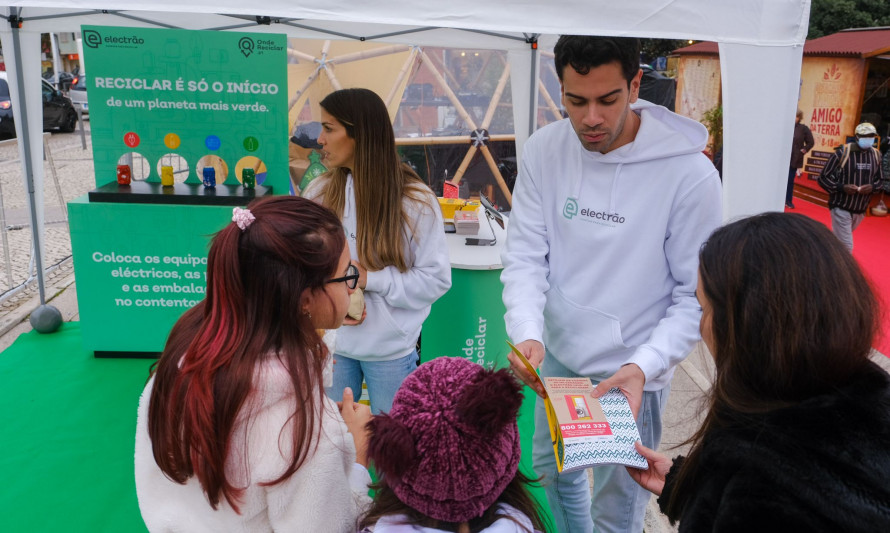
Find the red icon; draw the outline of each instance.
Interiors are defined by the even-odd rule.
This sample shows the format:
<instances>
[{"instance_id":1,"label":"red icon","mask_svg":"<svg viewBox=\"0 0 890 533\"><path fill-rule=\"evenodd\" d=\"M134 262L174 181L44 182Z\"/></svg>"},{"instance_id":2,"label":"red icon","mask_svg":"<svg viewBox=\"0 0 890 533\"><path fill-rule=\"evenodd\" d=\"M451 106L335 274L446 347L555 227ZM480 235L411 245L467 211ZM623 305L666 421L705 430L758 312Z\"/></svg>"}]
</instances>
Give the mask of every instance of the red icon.
<instances>
[{"instance_id":1,"label":"red icon","mask_svg":"<svg viewBox=\"0 0 890 533\"><path fill-rule=\"evenodd\" d=\"M124 135L124 141L126 145L131 148L138 146L140 142L140 138L135 132L130 132Z\"/></svg>"}]
</instances>

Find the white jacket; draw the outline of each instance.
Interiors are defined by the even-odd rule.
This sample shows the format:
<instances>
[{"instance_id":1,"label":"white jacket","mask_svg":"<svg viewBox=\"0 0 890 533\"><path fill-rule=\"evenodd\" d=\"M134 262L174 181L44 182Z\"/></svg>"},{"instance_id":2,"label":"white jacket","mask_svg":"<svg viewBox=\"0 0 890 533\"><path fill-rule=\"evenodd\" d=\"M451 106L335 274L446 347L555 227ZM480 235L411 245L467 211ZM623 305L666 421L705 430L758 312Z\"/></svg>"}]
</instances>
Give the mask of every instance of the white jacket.
<instances>
[{"instance_id":1,"label":"white jacket","mask_svg":"<svg viewBox=\"0 0 890 533\"><path fill-rule=\"evenodd\" d=\"M532 339L543 342L549 353L574 373L600 380L613 375L624 363L637 363L646 376L645 390L660 390L668 384L675 367L699 338L700 309L694 295L697 282L698 251L711 232L721 224L721 182L711 162L702 153L709 135L703 125L642 100L631 106L642 119L635 141L605 154L584 150L568 118L546 126L530 137L524 148L502 260L507 333L516 342Z\"/></svg>"},{"instance_id":2,"label":"white jacket","mask_svg":"<svg viewBox=\"0 0 890 533\"><path fill-rule=\"evenodd\" d=\"M236 486L246 487L241 500L239 516L223 498L216 511L212 509L197 479L193 477L183 486L168 479L155 462L147 429L149 399L155 378L149 381L141 397L138 413L135 449L135 476L138 502L143 519L150 532L225 532L298 531L355 532L358 518L369 502L368 485L371 480L366 469L355 463L354 443L334 403L325 396L322 410L320 439L316 438L317 449L290 478L278 484L263 487L259 483L277 479L290 463L291 432L288 420L297 407L289 375L275 358L261 365L254 379L254 393L248 400L253 409L245 405L238 417L232 438L233 450L227 461L226 473Z\"/></svg>"},{"instance_id":3,"label":"white jacket","mask_svg":"<svg viewBox=\"0 0 890 533\"><path fill-rule=\"evenodd\" d=\"M404 274L392 265L378 271L368 271L364 295L367 315L363 323L357 326L344 326L337 331L336 354L364 361L386 361L404 357L414 350L424 321L430 312L431 305L451 287L451 270L441 211L432 192L425 195L426 201L420 210L417 203L406 199L404 205L414 225L414 234L406 227L405 235L414 237L403 244L410 267ZM343 221L352 260L359 260L356 245L356 217L353 180L351 174L347 177ZM324 177L313 181L302 195L317 202L321 200Z\"/></svg>"}]
</instances>

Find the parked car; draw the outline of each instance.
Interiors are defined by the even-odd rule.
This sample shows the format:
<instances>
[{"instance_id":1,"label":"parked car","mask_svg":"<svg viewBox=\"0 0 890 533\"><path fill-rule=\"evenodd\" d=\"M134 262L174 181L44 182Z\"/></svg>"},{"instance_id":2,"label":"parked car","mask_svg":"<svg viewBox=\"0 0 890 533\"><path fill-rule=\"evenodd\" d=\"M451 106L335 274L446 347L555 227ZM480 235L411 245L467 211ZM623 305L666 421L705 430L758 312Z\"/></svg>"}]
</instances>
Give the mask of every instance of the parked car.
<instances>
[{"instance_id":1,"label":"parked car","mask_svg":"<svg viewBox=\"0 0 890 533\"><path fill-rule=\"evenodd\" d=\"M76 128L77 114L72 101L49 83L41 78L41 93L43 105L43 131L57 129L63 132L72 132ZM16 137L12 105L6 71L0 71L0 138Z\"/></svg>"},{"instance_id":2,"label":"parked car","mask_svg":"<svg viewBox=\"0 0 890 533\"><path fill-rule=\"evenodd\" d=\"M57 74L51 73L44 73L44 79L54 87L66 92L67 92L72 84L76 74L69 72L62 71Z\"/></svg>"},{"instance_id":3,"label":"parked car","mask_svg":"<svg viewBox=\"0 0 890 533\"><path fill-rule=\"evenodd\" d=\"M88 106L87 93L86 78L86 74L81 74L73 79L69 90L68 95L76 107L80 107L83 114L89 114Z\"/></svg>"}]
</instances>

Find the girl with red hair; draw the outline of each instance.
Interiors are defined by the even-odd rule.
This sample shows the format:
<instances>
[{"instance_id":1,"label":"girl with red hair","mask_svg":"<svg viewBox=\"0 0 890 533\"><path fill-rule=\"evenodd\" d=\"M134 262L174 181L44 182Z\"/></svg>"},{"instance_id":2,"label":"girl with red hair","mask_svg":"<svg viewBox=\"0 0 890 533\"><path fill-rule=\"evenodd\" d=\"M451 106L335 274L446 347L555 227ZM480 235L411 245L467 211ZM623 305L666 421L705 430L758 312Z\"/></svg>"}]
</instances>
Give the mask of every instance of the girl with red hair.
<instances>
[{"instance_id":1,"label":"girl with red hair","mask_svg":"<svg viewBox=\"0 0 890 533\"><path fill-rule=\"evenodd\" d=\"M234 208L233 221L213 238L208 258L206 299L178 320L140 400L135 449L136 488L141 512L149 531L353 531L368 499L364 424L371 418L368 407L354 403L351 390L344 391L341 409L324 395L325 373L330 377L331 356L318 331L340 327L359 275L350 262L341 223L331 211L299 197L274 197L253 202L248 209Z\"/></svg>"}]
</instances>

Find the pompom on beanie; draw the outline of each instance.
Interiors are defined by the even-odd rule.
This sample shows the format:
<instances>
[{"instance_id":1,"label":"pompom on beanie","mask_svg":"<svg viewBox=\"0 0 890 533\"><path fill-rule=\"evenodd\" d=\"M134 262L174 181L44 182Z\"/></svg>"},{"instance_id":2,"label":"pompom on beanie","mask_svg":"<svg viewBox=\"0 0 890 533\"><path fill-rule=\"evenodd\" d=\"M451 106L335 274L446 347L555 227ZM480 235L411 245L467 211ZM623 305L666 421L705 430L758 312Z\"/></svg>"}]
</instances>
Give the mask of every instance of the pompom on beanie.
<instances>
[{"instance_id":1,"label":"pompom on beanie","mask_svg":"<svg viewBox=\"0 0 890 533\"><path fill-rule=\"evenodd\" d=\"M368 454L384 481L404 504L432 518L449 522L463 522L482 515L498 498L516 474L521 452L516 418L523 398L519 382L505 369L492 371L461 358L441 357L424 364L407 377L396 394L389 414L378 415L368 424L371 431Z\"/></svg>"}]
</instances>

